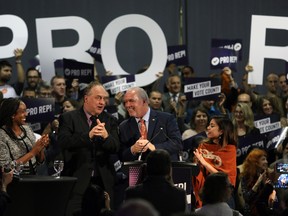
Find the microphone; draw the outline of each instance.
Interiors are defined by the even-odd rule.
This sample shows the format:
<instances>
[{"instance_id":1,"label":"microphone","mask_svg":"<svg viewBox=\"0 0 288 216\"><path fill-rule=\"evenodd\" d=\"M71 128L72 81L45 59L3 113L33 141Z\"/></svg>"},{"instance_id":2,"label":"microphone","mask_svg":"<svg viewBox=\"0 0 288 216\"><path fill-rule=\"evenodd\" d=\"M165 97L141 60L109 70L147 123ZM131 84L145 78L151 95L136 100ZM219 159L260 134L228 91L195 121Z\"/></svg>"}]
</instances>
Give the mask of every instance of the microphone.
<instances>
[{"instance_id":1,"label":"microphone","mask_svg":"<svg viewBox=\"0 0 288 216\"><path fill-rule=\"evenodd\" d=\"M138 157L138 161L141 161L142 156L144 148L150 143L159 135L162 130L163 132L163 128L161 126L160 129L146 144L145 142L145 144L142 148L140 152Z\"/></svg>"},{"instance_id":2,"label":"microphone","mask_svg":"<svg viewBox=\"0 0 288 216\"><path fill-rule=\"evenodd\" d=\"M178 145L168 136L167 135L167 134L163 132L164 136L172 143L176 146ZM179 161L182 162L183 160L183 152L181 151L179 151L179 155L178 155L179 157ZM162 129L163 131L163 128Z\"/></svg>"}]
</instances>

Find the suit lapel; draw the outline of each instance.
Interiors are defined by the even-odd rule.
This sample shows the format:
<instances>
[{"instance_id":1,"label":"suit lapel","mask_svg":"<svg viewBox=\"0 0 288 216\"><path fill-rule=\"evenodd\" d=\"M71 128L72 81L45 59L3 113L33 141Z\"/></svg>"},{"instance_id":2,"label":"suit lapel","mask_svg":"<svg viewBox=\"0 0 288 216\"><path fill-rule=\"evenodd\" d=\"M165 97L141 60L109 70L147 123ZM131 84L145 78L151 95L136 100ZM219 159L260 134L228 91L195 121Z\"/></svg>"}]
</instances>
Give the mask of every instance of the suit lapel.
<instances>
[{"instance_id":1,"label":"suit lapel","mask_svg":"<svg viewBox=\"0 0 288 216\"><path fill-rule=\"evenodd\" d=\"M150 109L149 123L148 132L148 140L150 140L151 139L153 134L154 134L155 127L157 122L157 114L154 110Z\"/></svg>"},{"instance_id":2,"label":"suit lapel","mask_svg":"<svg viewBox=\"0 0 288 216\"><path fill-rule=\"evenodd\" d=\"M79 110L79 114L80 118L79 120L80 120L79 124L81 124L85 130L86 132L86 128L89 132L89 126L86 115L83 109L83 108Z\"/></svg>"},{"instance_id":3,"label":"suit lapel","mask_svg":"<svg viewBox=\"0 0 288 216\"><path fill-rule=\"evenodd\" d=\"M138 124L135 119L134 117L130 117L128 121L128 126L127 130L130 131L130 132L133 136L135 139L136 140L138 140L139 139L141 135L139 129Z\"/></svg>"}]
</instances>

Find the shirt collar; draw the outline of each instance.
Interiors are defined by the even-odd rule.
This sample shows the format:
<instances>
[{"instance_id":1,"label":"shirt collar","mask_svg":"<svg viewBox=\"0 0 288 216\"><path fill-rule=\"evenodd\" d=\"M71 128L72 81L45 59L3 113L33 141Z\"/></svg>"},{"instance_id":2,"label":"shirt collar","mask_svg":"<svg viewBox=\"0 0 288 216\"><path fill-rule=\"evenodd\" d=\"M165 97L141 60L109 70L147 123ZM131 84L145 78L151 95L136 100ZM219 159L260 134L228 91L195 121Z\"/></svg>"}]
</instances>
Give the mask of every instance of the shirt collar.
<instances>
[{"instance_id":1,"label":"shirt collar","mask_svg":"<svg viewBox=\"0 0 288 216\"><path fill-rule=\"evenodd\" d=\"M90 118L92 115L83 108L85 115L89 124L90 120L91 122ZM99 116L98 114L97 118Z\"/></svg>"},{"instance_id":2,"label":"shirt collar","mask_svg":"<svg viewBox=\"0 0 288 216\"><path fill-rule=\"evenodd\" d=\"M169 92L170 97L173 97L175 94L175 97L178 97L179 95L179 93L173 93Z\"/></svg>"},{"instance_id":3,"label":"shirt collar","mask_svg":"<svg viewBox=\"0 0 288 216\"><path fill-rule=\"evenodd\" d=\"M149 122L150 112L150 107L149 107L147 112L146 113L142 118L144 121L145 119L145 122ZM141 118L136 118L135 116L136 122L140 122L139 121Z\"/></svg>"}]
</instances>

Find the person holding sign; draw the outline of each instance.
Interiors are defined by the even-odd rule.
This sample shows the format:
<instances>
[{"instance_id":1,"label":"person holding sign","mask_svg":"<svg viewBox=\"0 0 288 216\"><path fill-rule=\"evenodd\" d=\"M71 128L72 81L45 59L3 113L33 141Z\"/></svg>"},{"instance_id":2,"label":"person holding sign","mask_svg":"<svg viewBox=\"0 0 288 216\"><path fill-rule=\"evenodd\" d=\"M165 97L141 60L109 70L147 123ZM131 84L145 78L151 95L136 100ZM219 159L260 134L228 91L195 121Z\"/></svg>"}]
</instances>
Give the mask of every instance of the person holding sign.
<instances>
[{"instance_id":1,"label":"person holding sign","mask_svg":"<svg viewBox=\"0 0 288 216\"><path fill-rule=\"evenodd\" d=\"M35 170L37 163L42 163L45 158L44 154L44 150L49 144L49 139L48 135L43 135L40 139L36 140L35 136L31 128L25 123L27 115L26 106L21 100L14 98L9 98L7 99L3 99L0 105L0 165L3 166L9 164L14 161L14 163L18 164L22 163L24 166L22 174L35 174Z\"/></svg>"},{"instance_id":2,"label":"person holding sign","mask_svg":"<svg viewBox=\"0 0 288 216\"><path fill-rule=\"evenodd\" d=\"M64 175L77 177L78 180L73 190L71 198L68 204L66 215L68 216L72 216L75 212L80 211L83 194L90 184L95 184L103 188L110 195L111 201L111 205L113 206L114 197L113 192L114 183L116 178L114 165L111 161L111 154L116 154L119 149L118 127L116 118L104 111L108 94L104 87L99 83L94 81L89 84L84 91L84 103L82 108L64 113L59 117L59 125L58 142L61 148L65 164L63 174Z\"/></svg>"},{"instance_id":3,"label":"person holding sign","mask_svg":"<svg viewBox=\"0 0 288 216\"><path fill-rule=\"evenodd\" d=\"M236 168L236 144L235 136L234 127L230 119L220 116L213 116L207 129L207 139L204 140L194 152L196 162L200 165L200 171L197 176L193 176L192 181L193 186L196 200L196 207L201 207L202 203L199 194L200 190L203 186L206 178L209 174L214 173L221 171L227 173L231 183L235 188L237 171ZM231 198L229 203L232 208L234 203L232 197Z\"/></svg>"},{"instance_id":4,"label":"person holding sign","mask_svg":"<svg viewBox=\"0 0 288 216\"><path fill-rule=\"evenodd\" d=\"M237 150L238 148L237 161L237 165L238 165L242 164L245 158L248 153L248 149L253 147L251 141L249 140L253 140L251 136L258 137L260 136L260 130L254 126L254 115L252 110L250 106L246 103L237 103L235 109L233 113L232 120L234 126L238 137L238 143ZM264 147L263 139L262 141L263 147L262 145L263 149ZM258 143L261 140L257 140Z\"/></svg>"},{"instance_id":5,"label":"person holding sign","mask_svg":"<svg viewBox=\"0 0 288 216\"><path fill-rule=\"evenodd\" d=\"M224 93L227 98L226 103L225 101L225 106L230 112L233 108L233 105L234 107L237 100L236 100L238 93L238 85L234 79L232 70L228 67L224 67L221 72L220 74L221 76L221 92Z\"/></svg>"},{"instance_id":6,"label":"person holding sign","mask_svg":"<svg viewBox=\"0 0 288 216\"><path fill-rule=\"evenodd\" d=\"M23 54L23 50L21 49L15 49L14 51L16 67L17 69L17 82L11 85L8 84L12 77L12 66L8 61L4 60L0 61L0 90L5 98L14 97L18 97L21 93L23 89L24 85L25 78L25 74L21 59Z\"/></svg>"},{"instance_id":7,"label":"person holding sign","mask_svg":"<svg viewBox=\"0 0 288 216\"><path fill-rule=\"evenodd\" d=\"M258 115L268 116L273 114L278 115L280 116L281 126L284 127L287 125L287 121L282 110L277 102L277 99L274 97L262 96L259 98Z\"/></svg>"}]
</instances>

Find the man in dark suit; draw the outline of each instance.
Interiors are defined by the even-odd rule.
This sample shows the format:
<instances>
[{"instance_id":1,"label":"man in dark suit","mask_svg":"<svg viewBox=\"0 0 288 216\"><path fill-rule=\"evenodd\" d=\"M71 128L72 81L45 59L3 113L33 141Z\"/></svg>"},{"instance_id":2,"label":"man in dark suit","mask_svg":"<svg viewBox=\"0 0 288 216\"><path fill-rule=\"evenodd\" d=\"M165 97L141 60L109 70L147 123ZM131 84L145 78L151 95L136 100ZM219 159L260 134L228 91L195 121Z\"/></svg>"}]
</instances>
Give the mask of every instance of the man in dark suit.
<instances>
[{"instance_id":1,"label":"man in dark suit","mask_svg":"<svg viewBox=\"0 0 288 216\"><path fill-rule=\"evenodd\" d=\"M119 144L117 120L111 115L105 112L103 112L108 94L102 85L96 82L91 82L84 91L84 103L82 108L78 110L67 112L60 116L59 123L59 132L58 141L62 151L65 163L64 168L63 175L78 177L78 180L74 188L72 196L68 204L67 211L68 216L73 215L73 212L80 210L82 196L91 182L100 186L109 193L112 203L113 201L113 189L115 177L115 170L113 164L110 160L110 156L118 151L120 144Z\"/></svg>"},{"instance_id":2,"label":"man in dark suit","mask_svg":"<svg viewBox=\"0 0 288 216\"><path fill-rule=\"evenodd\" d=\"M147 157L147 168L146 166L147 177L142 183L132 187L127 188L125 192L125 200L136 199L143 199L151 203L160 214L162 216L167 216L171 215L175 213L185 212L187 208L186 199L186 194L185 190L178 188L174 186L171 180L171 175L172 169L171 164L171 160L168 152L164 150L159 149L149 153Z\"/></svg>"},{"instance_id":3,"label":"man in dark suit","mask_svg":"<svg viewBox=\"0 0 288 216\"><path fill-rule=\"evenodd\" d=\"M186 107L186 97L184 93L182 92L181 91L181 77L175 74L174 74L170 76L169 76L166 83L166 86L168 90L168 92L163 94L163 103L164 111L167 112L174 114L176 116L178 116L180 111L182 116L183 115L184 115Z\"/></svg>"},{"instance_id":4,"label":"man in dark suit","mask_svg":"<svg viewBox=\"0 0 288 216\"><path fill-rule=\"evenodd\" d=\"M123 100L126 109L129 114L130 118L122 122L119 127L120 131L120 138L122 157L122 161L130 161L137 160L140 154L143 160L144 160L148 153L157 149L164 149L168 151L172 160L177 161L179 152L182 150L182 144L181 135L174 116L168 113L156 111L149 108L149 99L144 89L137 87L133 87L128 89L124 96ZM143 119L148 132L147 137L143 137L140 132L140 126L139 121Z\"/></svg>"}]
</instances>

